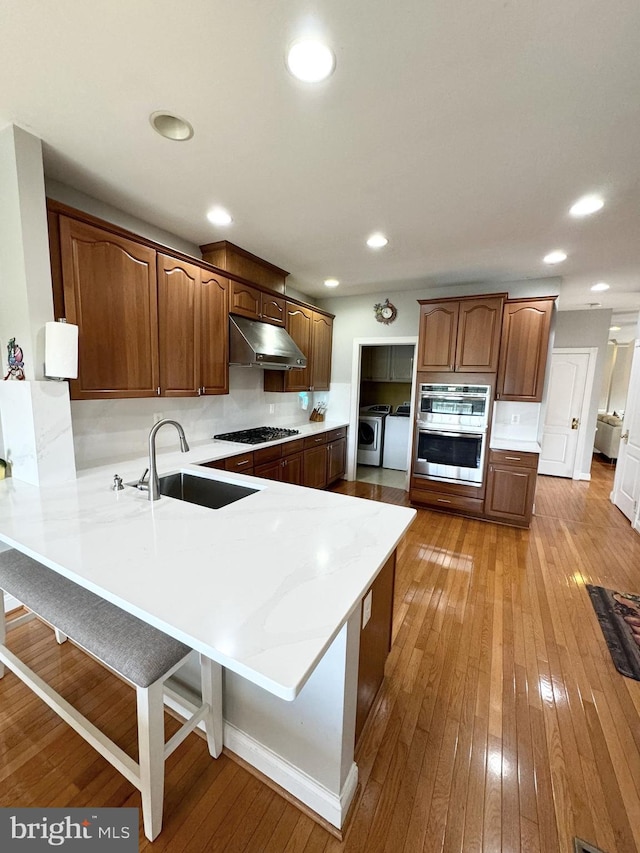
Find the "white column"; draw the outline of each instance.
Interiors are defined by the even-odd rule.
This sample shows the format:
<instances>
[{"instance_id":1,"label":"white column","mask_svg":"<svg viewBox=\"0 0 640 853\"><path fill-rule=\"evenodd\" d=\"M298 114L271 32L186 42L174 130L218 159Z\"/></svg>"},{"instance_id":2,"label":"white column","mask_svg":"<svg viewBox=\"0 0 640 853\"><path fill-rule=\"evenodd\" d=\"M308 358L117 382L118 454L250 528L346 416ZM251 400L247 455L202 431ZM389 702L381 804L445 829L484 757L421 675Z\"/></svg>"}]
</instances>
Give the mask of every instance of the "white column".
<instances>
[{"instance_id":1,"label":"white column","mask_svg":"<svg viewBox=\"0 0 640 853\"><path fill-rule=\"evenodd\" d=\"M0 351L2 378L7 372L7 343L13 337L23 350L25 381L0 380L0 415L5 453L12 467L12 476L37 485L60 482L75 478L71 413L67 383L44 381L44 330L46 321L54 320L41 140L11 124L0 132L0 311Z\"/></svg>"}]
</instances>

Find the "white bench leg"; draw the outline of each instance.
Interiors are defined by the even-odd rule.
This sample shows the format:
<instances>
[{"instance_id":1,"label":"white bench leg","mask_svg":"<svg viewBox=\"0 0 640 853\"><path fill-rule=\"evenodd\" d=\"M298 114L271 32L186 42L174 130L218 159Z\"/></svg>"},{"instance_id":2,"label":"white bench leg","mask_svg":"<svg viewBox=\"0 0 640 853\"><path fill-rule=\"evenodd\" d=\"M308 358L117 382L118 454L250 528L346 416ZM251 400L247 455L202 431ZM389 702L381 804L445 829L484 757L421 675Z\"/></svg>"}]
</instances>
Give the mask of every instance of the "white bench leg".
<instances>
[{"instance_id":1,"label":"white bench leg","mask_svg":"<svg viewBox=\"0 0 640 853\"><path fill-rule=\"evenodd\" d=\"M1 588L0 591L0 645L4 645L6 641L6 618L4 606L4 592ZM4 672L5 668L4 663L0 662L0 678L4 677Z\"/></svg>"},{"instance_id":2,"label":"white bench leg","mask_svg":"<svg viewBox=\"0 0 640 853\"><path fill-rule=\"evenodd\" d=\"M146 688L137 687L138 739L140 774L143 820L145 835L152 842L161 831L162 823L164 784L164 723L163 682L160 680Z\"/></svg>"},{"instance_id":3,"label":"white bench leg","mask_svg":"<svg viewBox=\"0 0 640 853\"><path fill-rule=\"evenodd\" d=\"M57 628L54 628L55 636L56 640L58 644L61 644L67 641L68 637L61 631Z\"/></svg>"},{"instance_id":4,"label":"white bench leg","mask_svg":"<svg viewBox=\"0 0 640 853\"><path fill-rule=\"evenodd\" d=\"M209 710L204 718L209 752L215 759L221 754L223 743L222 679L222 667L201 653L200 657L201 669L201 679L202 701L208 705Z\"/></svg>"}]
</instances>

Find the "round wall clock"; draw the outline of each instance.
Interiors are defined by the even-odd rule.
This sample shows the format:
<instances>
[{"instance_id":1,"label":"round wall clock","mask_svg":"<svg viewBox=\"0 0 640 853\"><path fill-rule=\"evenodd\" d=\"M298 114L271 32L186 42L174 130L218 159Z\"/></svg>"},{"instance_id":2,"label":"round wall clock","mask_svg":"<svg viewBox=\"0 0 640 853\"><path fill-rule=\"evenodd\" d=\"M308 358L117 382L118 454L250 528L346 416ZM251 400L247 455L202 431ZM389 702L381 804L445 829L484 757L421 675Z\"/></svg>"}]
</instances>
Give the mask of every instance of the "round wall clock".
<instances>
[{"instance_id":1,"label":"round wall clock","mask_svg":"<svg viewBox=\"0 0 640 853\"><path fill-rule=\"evenodd\" d=\"M397 309L387 298L384 303L379 303L374 306L374 313L377 321L387 325L391 323L397 318Z\"/></svg>"}]
</instances>

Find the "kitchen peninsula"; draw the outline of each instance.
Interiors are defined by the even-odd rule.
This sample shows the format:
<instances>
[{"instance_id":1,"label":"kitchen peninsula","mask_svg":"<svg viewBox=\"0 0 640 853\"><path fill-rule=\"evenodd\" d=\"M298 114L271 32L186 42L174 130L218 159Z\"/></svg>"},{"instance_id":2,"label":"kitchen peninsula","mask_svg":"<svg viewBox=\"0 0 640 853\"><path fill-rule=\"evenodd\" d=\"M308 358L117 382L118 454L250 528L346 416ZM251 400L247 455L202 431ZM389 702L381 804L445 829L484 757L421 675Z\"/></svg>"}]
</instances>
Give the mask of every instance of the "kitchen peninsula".
<instances>
[{"instance_id":1,"label":"kitchen peninsula","mask_svg":"<svg viewBox=\"0 0 640 853\"><path fill-rule=\"evenodd\" d=\"M211 440L187 452L158 452L159 474L181 470L213 480L248 485L257 491L217 511L166 497L154 502L136 488L111 489L116 473L127 483L135 483L146 466L145 457L79 472L76 481L39 488L14 478L0 482L0 540L214 659L224 667L225 744L338 829L342 825L358 782L354 754L362 601L378 577L391 563L398 545L415 516L414 510L201 466L238 450L242 446ZM176 675L175 692L186 700L198 687L189 665ZM311 424L301 430L310 435L321 428Z\"/></svg>"}]
</instances>

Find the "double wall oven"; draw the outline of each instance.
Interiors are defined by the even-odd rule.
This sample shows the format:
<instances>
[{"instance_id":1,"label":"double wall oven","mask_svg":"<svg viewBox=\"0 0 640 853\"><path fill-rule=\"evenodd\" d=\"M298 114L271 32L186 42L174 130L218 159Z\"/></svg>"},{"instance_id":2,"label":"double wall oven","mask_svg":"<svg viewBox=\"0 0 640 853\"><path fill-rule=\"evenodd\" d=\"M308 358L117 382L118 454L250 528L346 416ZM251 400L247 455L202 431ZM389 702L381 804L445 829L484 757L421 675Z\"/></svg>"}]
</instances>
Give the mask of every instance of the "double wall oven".
<instances>
[{"instance_id":1,"label":"double wall oven","mask_svg":"<svg viewBox=\"0 0 640 853\"><path fill-rule=\"evenodd\" d=\"M480 487L483 482L484 461L487 443L491 395L491 385L476 384L420 383L418 394L416 432L414 446L413 471L414 476L440 482L455 483Z\"/></svg>"}]
</instances>

